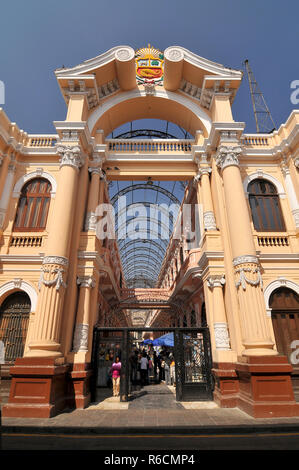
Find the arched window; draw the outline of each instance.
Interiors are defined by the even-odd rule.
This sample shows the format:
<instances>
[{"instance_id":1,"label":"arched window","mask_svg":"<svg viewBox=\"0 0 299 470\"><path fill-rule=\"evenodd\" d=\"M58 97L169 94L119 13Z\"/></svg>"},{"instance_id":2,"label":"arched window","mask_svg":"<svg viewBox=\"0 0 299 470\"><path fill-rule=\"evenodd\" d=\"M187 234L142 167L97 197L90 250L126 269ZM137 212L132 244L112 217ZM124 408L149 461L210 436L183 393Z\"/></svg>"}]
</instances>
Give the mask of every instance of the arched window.
<instances>
[{"instance_id":1,"label":"arched window","mask_svg":"<svg viewBox=\"0 0 299 470\"><path fill-rule=\"evenodd\" d=\"M255 179L248 185L249 201L255 230L260 231L285 231L285 226L281 210L279 196L275 187L271 182L263 179Z\"/></svg>"},{"instance_id":2,"label":"arched window","mask_svg":"<svg viewBox=\"0 0 299 470\"><path fill-rule=\"evenodd\" d=\"M51 195L51 185L49 181L43 178L35 178L26 183L22 189L20 197L13 229L15 231L41 231L45 229L46 225Z\"/></svg>"},{"instance_id":3,"label":"arched window","mask_svg":"<svg viewBox=\"0 0 299 470\"><path fill-rule=\"evenodd\" d=\"M0 341L3 342L5 350L5 362L9 363L14 362L17 357L22 357L23 355L28 325L30 311L31 309L31 303L28 294L24 292L15 292L7 297L3 302L0 308Z\"/></svg>"}]
</instances>

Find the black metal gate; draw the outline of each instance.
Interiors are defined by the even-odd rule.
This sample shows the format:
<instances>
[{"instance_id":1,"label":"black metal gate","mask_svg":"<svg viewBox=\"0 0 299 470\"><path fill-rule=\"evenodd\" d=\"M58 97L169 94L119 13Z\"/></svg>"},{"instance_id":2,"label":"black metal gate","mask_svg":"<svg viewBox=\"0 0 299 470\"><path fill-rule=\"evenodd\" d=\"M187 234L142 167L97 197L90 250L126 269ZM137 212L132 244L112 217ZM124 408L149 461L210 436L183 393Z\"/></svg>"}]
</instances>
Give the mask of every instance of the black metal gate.
<instances>
[{"instance_id":1,"label":"black metal gate","mask_svg":"<svg viewBox=\"0 0 299 470\"><path fill-rule=\"evenodd\" d=\"M15 292L6 298L0 308L0 339L3 343L5 348L5 363L13 363L17 357L22 357L27 333L31 305L29 296L24 292Z\"/></svg>"},{"instance_id":2,"label":"black metal gate","mask_svg":"<svg viewBox=\"0 0 299 470\"><path fill-rule=\"evenodd\" d=\"M173 332L174 336L174 345L173 349L175 364L176 386L176 401L203 401L212 400L213 394L213 377L211 372L212 366L212 362L209 329L207 327L199 328L150 328L146 330L143 328L105 328L95 327L94 334L92 360L93 370L92 399L95 399L96 386L104 386L105 378L108 369L117 355L120 357L122 363L120 389L120 401L128 401L130 394L130 363L129 358L131 351L132 337L135 332L147 332L151 331L163 334L167 332Z\"/></svg>"}]
</instances>

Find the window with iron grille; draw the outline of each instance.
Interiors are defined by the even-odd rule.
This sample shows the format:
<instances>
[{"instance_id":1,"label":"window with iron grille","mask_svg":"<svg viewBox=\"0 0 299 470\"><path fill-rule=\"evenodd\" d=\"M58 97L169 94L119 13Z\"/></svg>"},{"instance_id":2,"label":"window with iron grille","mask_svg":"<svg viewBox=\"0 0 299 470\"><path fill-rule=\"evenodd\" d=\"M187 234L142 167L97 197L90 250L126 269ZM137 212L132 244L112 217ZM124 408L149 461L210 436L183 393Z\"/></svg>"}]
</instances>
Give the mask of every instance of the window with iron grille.
<instances>
[{"instance_id":1,"label":"window with iron grille","mask_svg":"<svg viewBox=\"0 0 299 470\"><path fill-rule=\"evenodd\" d=\"M280 204L279 196L275 187L271 182L263 179L255 179L248 185L249 201L254 227L258 231L285 231L285 227Z\"/></svg>"},{"instance_id":2,"label":"window with iron grille","mask_svg":"<svg viewBox=\"0 0 299 470\"><path fill-rule=\"evenodd\" d=\"M27 332L30 312L31 308L31 304L29 296L24 292L15 292L7 297L3 302L0 308L0 341L3 342L5 350L5 363L13 363L17 357L22 357L23 355Z\"/></svg>"},{"instance_id":3,"label":"window with iron grille","mask_svg":"<svg viewBox=\"0 0 299 470\"><path fill-rule=\"evenodd\" d=\"M40 178L36 178L29 181L22 189L19 201L13 231L40 231L45 230L47 219L51 196L51 184L46 179Z\"/></svg>"}]
</instances>

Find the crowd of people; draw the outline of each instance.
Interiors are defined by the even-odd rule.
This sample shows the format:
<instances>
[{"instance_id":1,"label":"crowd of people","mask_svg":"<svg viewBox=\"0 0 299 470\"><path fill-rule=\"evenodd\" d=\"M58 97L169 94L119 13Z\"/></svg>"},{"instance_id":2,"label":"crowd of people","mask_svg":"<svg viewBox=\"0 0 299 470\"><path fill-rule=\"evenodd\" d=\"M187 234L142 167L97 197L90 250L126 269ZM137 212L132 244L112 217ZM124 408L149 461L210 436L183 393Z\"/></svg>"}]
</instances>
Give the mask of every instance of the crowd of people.
<instances>
[{"instance_id":1,"label":"crowd of people","mask_svg":"<svg viewBox=\"0 0 299 470\"><path fill-rule=\"evenodd\" d=\"M151 383L159 383L164 382L168 385L175 385L175 363L173 353L166 349L162 349L159 353L152 349L138 349L136 348L130 357L130 375L131 385L133 389L137 389ZM119 396L120 390L121 362L119 357L116 357L109 371L109 374L112 380L113 392L113 396Z\"/></svg>"},{"instance_id":2,"label":"crowd of people","mask_svg":"<svg viewBox=\"0 0 299 470\"><path fill-rule=\"evenodd\" d=\"M168 385L175 385L175 363L173 353L166 349L162 349L159 353L152 349L147 350L145 349L136 349L133 352L130 358L130 377L132 386L140 386L142 387L151 383L159 383L163 381Z\"/></svg>"}]
</instances>

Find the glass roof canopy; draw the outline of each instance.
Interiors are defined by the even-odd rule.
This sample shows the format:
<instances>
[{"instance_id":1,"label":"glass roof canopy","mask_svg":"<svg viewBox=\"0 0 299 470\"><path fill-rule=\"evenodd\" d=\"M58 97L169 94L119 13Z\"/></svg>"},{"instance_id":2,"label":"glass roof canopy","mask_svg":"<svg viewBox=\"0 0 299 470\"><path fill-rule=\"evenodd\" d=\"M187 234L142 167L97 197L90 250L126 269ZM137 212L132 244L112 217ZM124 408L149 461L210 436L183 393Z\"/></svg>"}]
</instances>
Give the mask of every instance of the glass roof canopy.
<instances>
[{"instance_id":1,"label":"glass roof canopy","mask_svg":"<svg viewBox=\"0 0 299 470\"><path fill-rule=\"evenodd\" d=\"M152 181L150 176L147 181L110 181L109 186L109 196L115 212L115 230L126 284L128 288L148 288L155 287L167 247L172 234L187 183L182 181ZM191 135L185 130L173 123L156 119L143 119L125 124L114 130L107 138L134 139L139 138L146 139L157 138L170 139L174 138L181 139L192 139Z\"/></svg>"},{"instance_id":2,"label":"glass roof canopy","mask_svg":"<svg viewBox=\"0 0 299 470\"><path fill-rule=\"evenodd\" d=\"M109 183L109 191L110 199L115 211L115 230L121 258L125 280L128 288L148 288L155 287L168 243L173 231L180 205L184 195L185 187L184 182L176 181L154 181L150 179L146 181L113 181Z\"/></svg>"}]
</instances>

